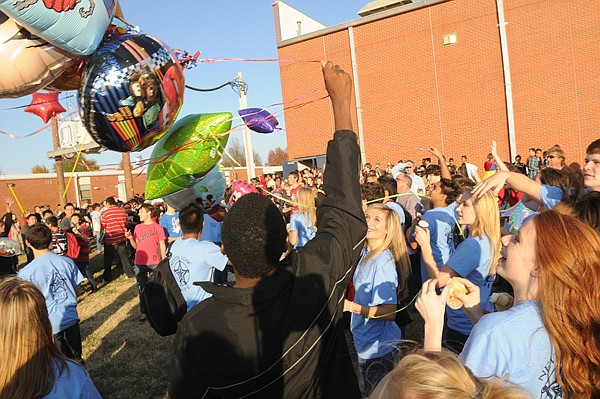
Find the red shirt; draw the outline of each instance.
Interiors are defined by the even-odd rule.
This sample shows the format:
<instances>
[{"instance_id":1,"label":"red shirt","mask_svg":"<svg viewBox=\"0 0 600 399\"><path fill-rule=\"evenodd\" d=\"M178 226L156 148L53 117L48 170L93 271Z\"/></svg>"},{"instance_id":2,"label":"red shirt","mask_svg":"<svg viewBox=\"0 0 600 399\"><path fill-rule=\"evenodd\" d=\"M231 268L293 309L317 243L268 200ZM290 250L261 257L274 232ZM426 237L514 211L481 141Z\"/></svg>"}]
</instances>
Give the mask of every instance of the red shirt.
<instances>
[{"instance_id":1,"label":"red shirt","mask_svg":"<svg viewBox=\"0 0 600 399\"><path fill-rule=\"evenodd\" d=\"M134 232L134 238L137 243L137 245L134 262L137 265L155 265L160 263L159 246L160 241L166 240L165 232L163 227L154 222L150 224L141 223L136 226Z\"/></svg>"},{"instance_id":2,"label":"red shirt","mask_svg":"<svg viewBox=\"0 0 600 399\"><path fill-rule=\"evenodd\" d=\"M110 245L115 245L127 241L125 234L128 218L126 211L118 206L112 206L105 210L101 217L101 226L104 227L105 235L105 244Z\"/></svg>"},{"instance_id":3,"label":"red shirt","mask_svg":"<svg viewBox=\"0 0 600 399\"><path fill-rule=\"evenodd\" d=\"M89 242L87 242L80 236L76 235L76 238L80 247L79 255L76 260L83 262L89 262ZM87 238L92 238L92 233L90 228L86 226L82 225L78 229L81 235Z\"/></svg>"}]
</instances>

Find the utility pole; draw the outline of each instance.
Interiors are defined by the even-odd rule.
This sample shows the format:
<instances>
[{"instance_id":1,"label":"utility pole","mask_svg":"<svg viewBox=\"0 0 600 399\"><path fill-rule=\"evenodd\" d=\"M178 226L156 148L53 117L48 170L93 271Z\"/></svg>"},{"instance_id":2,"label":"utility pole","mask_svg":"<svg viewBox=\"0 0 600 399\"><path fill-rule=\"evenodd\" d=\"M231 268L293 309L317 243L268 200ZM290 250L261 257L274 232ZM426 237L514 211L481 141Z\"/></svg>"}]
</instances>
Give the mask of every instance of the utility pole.
<instances>
[{"instance_id":1,"label":"utility pole","mask_svg":"<svg viewBox=\"0 0 600 399\"><path fill-rule=\"evenodd\" d=\"M134 189L132 175L132 170L131 165L130 156L129 152L123 152L122 155L122 160L124 173L125 185L126 196L125 201L129 200L134 198Z\"/></svg>"},{"instance_id":2,"label":"utility pole","mask_svg":"<svg viewBox=\"0 0 600 399\"><path fill-rule=\"evenodd\" d=\"M250 134L248 127L244 123L243 128L243 135L245 154L247 174L247 179L249 182L251 178L255 177L255 167L254 162L253 151ZM240 99L239 101L240 105L240 109L247 109L247 103L246 96L247 86L243 80L242 73L240 70L237 75L235 81L238 86Z\"/></svg>"},{"instance_id":3,"label":"utility pole","mask_svg":"<svg viewBox=\"0 0 600 399\"><path fill-rule=\"evenodd\" d=\"M64 208L67 202L66 196L64 194L66 185L65 185L63 165L62 156L55 156L54 158L57 177L59 194L59 198L61 209L65 209ZM56 116L51 116L51 126L54 151L60 150L60 143L58 127L58 121Z\"/></svg>"}]
</instances>

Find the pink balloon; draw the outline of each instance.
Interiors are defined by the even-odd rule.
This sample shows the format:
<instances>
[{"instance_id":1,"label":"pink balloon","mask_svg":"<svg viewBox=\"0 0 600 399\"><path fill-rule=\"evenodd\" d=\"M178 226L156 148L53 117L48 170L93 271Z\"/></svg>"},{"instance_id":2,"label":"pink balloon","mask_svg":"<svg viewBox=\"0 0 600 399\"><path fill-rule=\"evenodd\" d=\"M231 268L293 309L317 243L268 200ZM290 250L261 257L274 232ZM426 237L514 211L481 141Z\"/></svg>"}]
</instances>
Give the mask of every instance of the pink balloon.
<instances>
[{"instance_id":1,"label":"pink balloon","mask_svg":"<svg viewBox=\"0 0 600 399\"><path fill-rule=\"evenodd\" d=\"M233 205L238 199L244 195L251 193L258 193L255 187L246 181L242 180L238 180L232 184L232 194L228 202L229 206L233 206Z\"/></svg>"}]
</instances>

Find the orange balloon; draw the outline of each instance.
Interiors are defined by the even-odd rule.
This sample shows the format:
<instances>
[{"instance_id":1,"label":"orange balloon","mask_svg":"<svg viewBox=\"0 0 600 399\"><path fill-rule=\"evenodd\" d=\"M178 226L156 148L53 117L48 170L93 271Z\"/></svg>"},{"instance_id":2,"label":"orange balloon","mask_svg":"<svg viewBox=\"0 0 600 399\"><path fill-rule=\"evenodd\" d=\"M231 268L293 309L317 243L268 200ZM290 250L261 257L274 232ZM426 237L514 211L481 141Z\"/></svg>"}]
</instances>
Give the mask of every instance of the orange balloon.
<instances>
[{"instance_id":1,"label":"orange balloon","mask_svg":"<svg viewBox=\"0 0 600 399\"><path fill-rule=\"evenodd\" d=\"M78 90L81 79L81 75L84 69L86 64L83 58L77 60L70 66L59 76L51 83L44 87L48 90L57 91L63 91Z\"/></svg>"}]
</instances>

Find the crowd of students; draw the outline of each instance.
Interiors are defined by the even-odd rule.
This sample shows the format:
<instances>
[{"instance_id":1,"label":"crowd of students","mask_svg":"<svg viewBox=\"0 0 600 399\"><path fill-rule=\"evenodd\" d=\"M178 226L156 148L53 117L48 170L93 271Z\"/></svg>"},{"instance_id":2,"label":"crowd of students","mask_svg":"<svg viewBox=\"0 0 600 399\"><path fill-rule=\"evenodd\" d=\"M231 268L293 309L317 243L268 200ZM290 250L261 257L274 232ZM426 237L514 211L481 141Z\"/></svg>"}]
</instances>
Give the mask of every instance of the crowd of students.
<instances>
[{"instance_id":1,"label":"crowd of students","mask_svg":"<svg viewBox=\"0 0 600 399\"><path fill-rule=\"evenodd\" d=\"M493 142L482 175L464 156L460 167L434 147L419 167L413 162L359 167L359 150L351 122L351 79L341 68L329 62L323 66L325 86L330 95L336 131L328 145L325 171L291 172L286 182L278 176L253 181L258 192L241 196L227 212L223 206L206 214L193 204L178 212L166 203L161 207L135 199L123 205L110 196L90 213L67 204L62 217L32 214L23 242L32 254L27 266L0 282L0 316L7 321L0 329L1 358L10 366L0 371L0 397L72 397L63 393L67 385L82 397L100 397L84 369L76 305L81 283L86 276L94 292L99 286L88 269L90 245L96 237L98 251L104 250L103 283L112 281L114 260L129 278L135 277L141 295L149 275L166 256L188 309L176 332L169 374L171 398L229 398L240 397L289 398L416 398L600 398L600 299L593 286L600 276L600 139L589 144L583 166L568 165L559 145L538 156L534 148L526 162L503 163ZM423 351L404 353L399 349L407 321L400 316L414 299L425 322ZM344 334L343 312L349 313L354 350L350 350ZM447 307L449 291L458 281L465 289L453 293L461 306ZM72 242L80 246L76 257L68 247ZM141 321L147 310L140 300ZM38 346L24 345L23 336ZM26 379L37 383L24 388Z\"/></svg>"}]
</instances>

